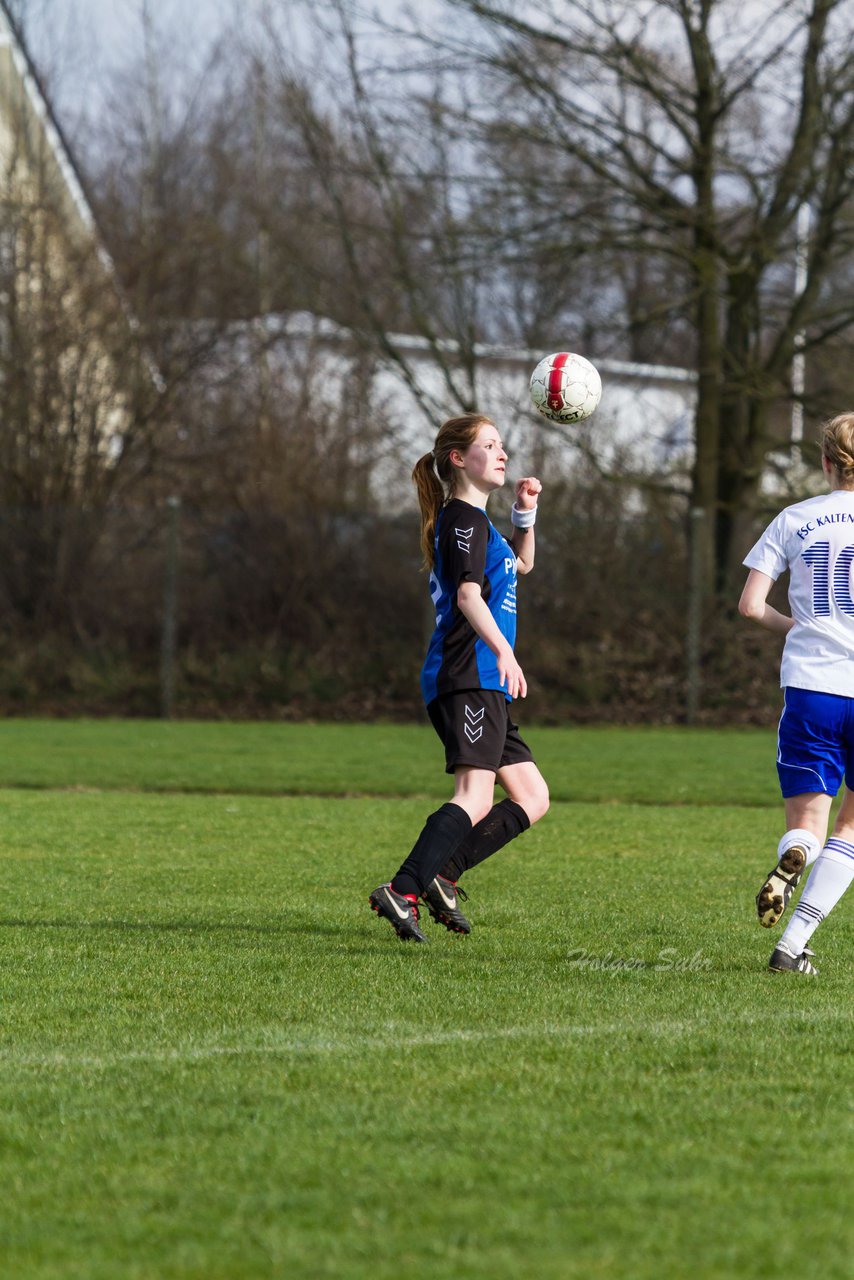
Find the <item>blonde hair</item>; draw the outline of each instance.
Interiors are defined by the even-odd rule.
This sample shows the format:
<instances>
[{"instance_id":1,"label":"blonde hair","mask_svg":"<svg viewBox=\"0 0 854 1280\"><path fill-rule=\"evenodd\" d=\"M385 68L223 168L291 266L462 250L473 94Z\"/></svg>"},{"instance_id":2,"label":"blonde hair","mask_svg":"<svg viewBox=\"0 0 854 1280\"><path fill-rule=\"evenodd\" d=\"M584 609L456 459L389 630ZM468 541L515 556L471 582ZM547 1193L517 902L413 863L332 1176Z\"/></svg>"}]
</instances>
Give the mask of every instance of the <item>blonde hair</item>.
<instances>
[{"instance_id":1,"label":"blonde hair","mask_svg":"<svg viewBox=\"0 0 854 1280\"><path fill-rule=\"evenodd\" d=\"M821 442L823 455L838 474L845 487L854 487L854 413L843 413L828 421L823 425Z\"/></svg>"},{"instance_id":2,"label":"blonde hair","mask_svg":"<svg viewBox=\"0 0 854 1280\"><path fill-rule=\"evenodd\" d=\"M450 459L452 451L465 452L475 440L481 427L494 424L490 418L482 414L469 413L448 419L441 425L432 451L422 456L415 465L411 475L416 487L421 516L420 542L424 568L430 571L434 565L434 540L436 523L442 506L454 495L456 471Z\"/></svg>"}]
</instances>

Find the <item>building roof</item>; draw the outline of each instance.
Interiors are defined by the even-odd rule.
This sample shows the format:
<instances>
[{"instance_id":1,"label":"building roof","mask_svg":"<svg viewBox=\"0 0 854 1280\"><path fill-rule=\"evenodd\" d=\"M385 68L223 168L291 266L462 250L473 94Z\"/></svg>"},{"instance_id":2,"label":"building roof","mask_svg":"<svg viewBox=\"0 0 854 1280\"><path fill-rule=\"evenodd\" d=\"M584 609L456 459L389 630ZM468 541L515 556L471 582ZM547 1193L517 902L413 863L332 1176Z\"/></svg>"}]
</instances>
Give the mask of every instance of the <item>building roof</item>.
<instances>
[{"instance_id":1,"label":"building roof","mask_svg":"<svg viewBox=\"0 0 854 1280\"><path fill-rule=\"evenodd\" d=\"M53 180L53 190L62 207L66 228L73 238L85 239L92 247L113 288L132 332L138 331L139 325L126 297L113 260L103 239L84 178L27 48L21 29L5 0L0 0L0 106L3 99L21 111L32 150L47 162ZM152 357L143 351L142 358L157 389L164 390L165 383Z\"/></svg>"},{"instance_id":2,"label":"building roof","mask_svg":"<svg viewBox=\"0 0 854 1280\"><path fill-rule=\"evenodd\" d=\"M59 180L58 189L68 212L79 226L94 242L100 259L111 275L115 274L114 264L102 240L83 177L28 51L19 26L4 0L0 0L0 54L5 50L14 83L6 87L10 100L16 97L28 120L37 130L44 142L47 160Z\"/></svg>"}]
</instances>

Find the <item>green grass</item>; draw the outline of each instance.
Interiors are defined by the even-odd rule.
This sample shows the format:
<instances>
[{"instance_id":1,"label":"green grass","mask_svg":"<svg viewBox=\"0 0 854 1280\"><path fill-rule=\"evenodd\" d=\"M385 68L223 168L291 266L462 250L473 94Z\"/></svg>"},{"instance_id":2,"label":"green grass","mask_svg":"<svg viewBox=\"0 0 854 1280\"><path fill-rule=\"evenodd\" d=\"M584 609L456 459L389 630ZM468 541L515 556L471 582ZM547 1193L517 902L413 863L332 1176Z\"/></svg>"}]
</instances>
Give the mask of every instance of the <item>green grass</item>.
<instances>
[{"instance_id":1,"label":"green grass","mask_svg":"<svg viewBox=\"0 0 854 1280\"><path fill-rule=\"evenodd\" d=\"M763 972L772 939L751 920L752 896L780 836L771 732L531 730L527 734L559 798L544 822L470 877L472 936L458 939L429 923L430 947L403 946L367 909L367 892L394 869L444 785L431 733L421 728L7 722L0 758L3 900L0 909L1 1274L35 1280L302 1277L667 1278L849 1275L854 1239L844 1195L854 1172L849 1076L854 926L848 899L819 931L819 980L779 979Z\"/></svg>"},{"instance_id":2,"label":"green grass","mask_svg":"<svg viewBox=\"0 0 854 1280\"><path fill-rule=\"evenodd\" d=\"M214 722L11 720L0 724L0 784L17 787L96 787L109 789L236 792L249 794L447 796L448 785L441 768L441 753L431 729L420 726L342 724L337 726ZM774 801L776 784L773 746L767 730L748 728L723 731L696 729L585 727L571 730L538 728L532 744L555 799L570 801L709 804L723 800L734 805L763 805Z\"/></svg>"}]
</instances>

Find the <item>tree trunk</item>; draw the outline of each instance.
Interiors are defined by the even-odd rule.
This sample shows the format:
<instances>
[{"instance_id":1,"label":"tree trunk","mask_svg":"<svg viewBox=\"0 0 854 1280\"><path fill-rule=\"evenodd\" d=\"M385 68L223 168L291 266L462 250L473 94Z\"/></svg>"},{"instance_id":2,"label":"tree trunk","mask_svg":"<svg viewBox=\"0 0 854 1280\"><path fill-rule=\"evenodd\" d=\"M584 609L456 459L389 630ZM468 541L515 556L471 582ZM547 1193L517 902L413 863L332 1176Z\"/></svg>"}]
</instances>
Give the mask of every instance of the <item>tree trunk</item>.
<instances>
[{"instance_id":1,"label":"tree trunk","mask_svg":"<svg viewBox=\"0 0 854 1280\"><path fill-rule=\"evenodd\" d=\"M759 271L751 267L730 275L727 288L726 321L722 368L723 380L719 408L720 421L717 490L718 504L714 522L715 590L722 597L730 594L736 565L733 557L743 513L753 507L758 490L766 445L766 409L757 362L759 345L759 324L757 308Z\"/></svg>"}]
</instances>

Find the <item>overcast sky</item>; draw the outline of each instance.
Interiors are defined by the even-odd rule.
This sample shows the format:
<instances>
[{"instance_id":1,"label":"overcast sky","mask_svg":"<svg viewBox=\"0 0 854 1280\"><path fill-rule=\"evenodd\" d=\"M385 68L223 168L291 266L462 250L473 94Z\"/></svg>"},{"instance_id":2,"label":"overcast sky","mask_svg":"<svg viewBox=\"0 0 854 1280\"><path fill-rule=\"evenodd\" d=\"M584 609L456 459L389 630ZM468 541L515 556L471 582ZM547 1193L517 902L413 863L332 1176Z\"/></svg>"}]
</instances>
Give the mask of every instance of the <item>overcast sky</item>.
<instances>
[{"instance_id":1,"label":"overcast sky","mask_svg":"<svg viewBox=\"0 0 854 1280\"><path fill-rule=\"evenodd\" d=\"M182 85L195 97L215 46L234 39L242 42L262 38L261 16L271 10L288 46L299 51L304 67L315 70L331 46L323 34L324 0L5 0L22 27L25 39L61 125L75 151L82 156L96 141L99 125L122 90L122 73L140 74L145 12L152 22L160 81L179 93ZM361 0L356 8L393 20L411 8L421 16L440 10L440 0Z\"/></svg>"},{"instance_id":2,"label":"overcast sky","mask_svg":"<svg viewBox=\"0 0 854 1280\"><path fill-rule=\"evenodd\" d=\"M127 57L139 43L146 0L27 0L26 4L10 0L10 8L18 14L29 44L34 50L56 60L69 50L79 55L87 51L102 60L115 61ZM202 40L221 31L237 10L258 8L258 0L243 0L242 5L236 5L234 0L147 0L147 8L158 30L180 34L190 40Z\"/></svg>"},{"instance_id":3,"label":"overcast sky","mask_svg":"<svg viewBox=\"0 0 854 1280\"><path fill-rule=\"evenodd\" d=\"M10 7L20 18L29 50L43 77L54 108L71 136L86 125L86 120L96 119L110 92L114 92L123 70L137 63L143 42L143 15L146 0L26 0L25 4L11 0ZM229 36L263 5L264 0L147 0L147 5L155 30L158 49L174 66L162 68L168 74L193 73L203 65L213 43Z\"/></svg>"}]
</instances>

